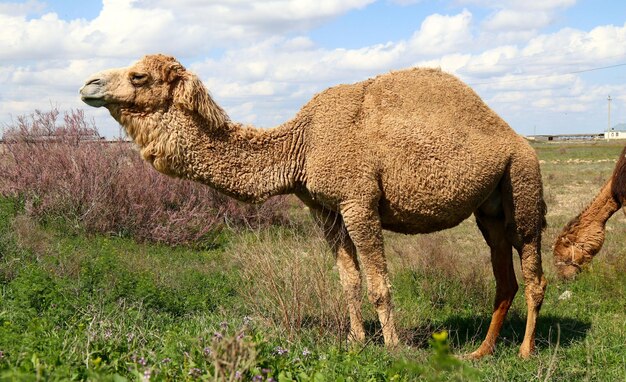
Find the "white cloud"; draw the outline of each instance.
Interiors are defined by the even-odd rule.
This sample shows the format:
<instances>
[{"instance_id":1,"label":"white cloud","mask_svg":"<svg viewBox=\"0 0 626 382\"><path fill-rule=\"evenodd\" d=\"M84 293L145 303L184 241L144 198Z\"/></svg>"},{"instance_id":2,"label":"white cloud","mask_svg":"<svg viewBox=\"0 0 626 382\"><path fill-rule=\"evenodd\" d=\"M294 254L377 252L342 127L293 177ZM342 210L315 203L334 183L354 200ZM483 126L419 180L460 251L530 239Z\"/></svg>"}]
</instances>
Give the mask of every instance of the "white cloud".
<instances>
[{"instance_id":1,"label":"white cloud","mask_svg":"<svg viewBox=\"0 0 626 382\"><path fill-rule=\"evenodd\" d=\"M539 1L517 0L502 0L498 1L488 0L456 0L455 2L461 5L478 5L487 8L512 8L524 10L550 10L568 7L575 5L576 0L545 0Z\"/></svg>"},{"instance_id":2,"label":"white cloud","mask_svg":"<svg viewBox=\"0 0 626 382\"><path fill-rule=\"evenodd\" d=\"M576 0L545 0L539 1L517 0L505 0L499 3L502 5L515 8L523 10L552 10L566 8L575 5Z\"/></svg>"},{"instance_id":3,"label":"white cloud","mask_svg":"<svg viewBox=\"0 0 626 382\"><path fill-rule=\"evenodd\" d=\"M106 0L100 14L93 20L63 20L53 13L31 16L42 11L41 4L33 1L24 6L0 4L0 81L4 87L0 97L0 123L10 114L19 115L56 104L64 108L82 107L76 91L90 73L109 67L127 65L145 53L162 52L177 55L189 69L197 72L234 120L266 126L273 126L291 117L315 93L335 84L352 82L413 65L440 67L457 75L470 84L507 120L512 120L514 125L527 126L527 117L545 112L560 113L593 113L610 91L626 110L626 83L607 87L583 81L578 74L555 75L624 61L626 57L626 26L599 26L588 31L566 28L551 34L540 34L541 29L552 21L557 11L572 5L574 0L547 0L540 3L510 0L486 5L489 17L479 20L468 9L449 14L432 14L424 18L413 33L386 43L334 49L321 46L307 34L310 29L351 10L362 9L375 0L322 1L304 0L278 0L263 2L244 0L182 1ZM117 127L104 110L90 108L87 112L105 127L108 135L117 134ZM403 4L412 0L384 0ZM471 0L464 4L480 4L482 0ZM210 54L217 47L219 54Z\"/></svg>"},{"instance_id":4,"label":"white cloud","mask_svg":"<svg viewBox=\"0 0 626 382\"><path fill-rule=\"evenodd\" d=\"M524 42L538 34L541 29L550 25L554 22L560 11L575 4L576 0L548 0L544 1L506 0L499 2L476 0L468 0L461 3L477 3L489 8L493 9L492 13L486 17L481 26L483 31L480 37L483 44L503 44Z\"/></svg>"},{"instance_id":5,"label":"white cloud","mask_svg":"<svg viewBox=\"0 0 626 382\"><path fill-rule=\"evenodd\" d=\"M461 68L465 67L472 58L471 54L449 54L436 59L416 62L415 66L422 67L426 67L439 68L447 72L453 73L457 73Z\"/></svg>"},{"instance_id":6,"label":"white cloud","mask_svg":"<svg viewBox=\"0 0 626 382\"><path fill-rule=\"evenodd\" d=\"M470 43L472 39L472 35L470 27L472 16L469 11L465 10L462 13L452 16L436 14L428 16L423 22L419 30L411 37L410 44L412 49L416 49L416 53L422 55L430 55L450 53L454 50Z\"/></svg>"},{"instance_id":7,"label":"white cloud","mask_svg":"<svg viewBox=\"0 0 626 382\"><path fill-rule=\"evenodd\" d=\"M463 69L463 73L472 77L491 77L506 74L517 70L514 65L511 65L512 61L519 56L519 52L517 47L508 45L509 46L503 46L488 50L480 54L473 56L467 63Z\"/></svg>"},{"instance_id":8,"label":"white cloud","mask_svg":"<svg viewBox=\"0 0 626 382\"><path fill-rule=\"evenodd\" d=\"M209 2L193 1L176 1L104 0L101 12L95 19L89 21L81 19L71 21L61 20L56 13L47 13L40 17L28 19L25 15L41 5L34 2L23 5L3 5L0 9L0 48L0 59L7 61L46 58L77 58L89 55L99 57L128 57L137 56L137 52L166 52L171 54L196 56L207 55L214 47L227 48L245 45L252 41L293 31L302 31L350 10L362 8L375 0L320 1L286 0L264 1L226 0Z\"/></svg>"},{"instance_id":9,"label":"white cloud","mask_svg":"<svg viewBox=\"0 0 626 382\"><path fill-rule=\"evenodd\" d=\"M609 60L626 57L626 22L622 27L610 25L597 27L588 32L572 29L563 29L554 34L538 36L530 41L524 49L524 55L529 56L534 56L544 54L549 51L553 57L557 57L564 64L569 65L568 61L576 65L580 64L581 59L589 62L593 62L597 64L600 60Z\"/></svg>"},{"instance_id":10,"label":"white cloud","mask_svg":"<svg viewBox=\"0 0 626 382\"><path fill-rule=\"evenodd\" d=\"M218 43L223 39L221 46L226 46L242 38L261 38L287 32L300 32L352 10L362 9L376 0L346 0L342 1L324 0L273 0L265 1L243 0L218 0L207 2L192 0L173 1L169 0L152 1L136 0L132 4L138 8L147 9L161 8L171 10L180 22L207 26L202 29Z\"/></svg>"}]
</instances>

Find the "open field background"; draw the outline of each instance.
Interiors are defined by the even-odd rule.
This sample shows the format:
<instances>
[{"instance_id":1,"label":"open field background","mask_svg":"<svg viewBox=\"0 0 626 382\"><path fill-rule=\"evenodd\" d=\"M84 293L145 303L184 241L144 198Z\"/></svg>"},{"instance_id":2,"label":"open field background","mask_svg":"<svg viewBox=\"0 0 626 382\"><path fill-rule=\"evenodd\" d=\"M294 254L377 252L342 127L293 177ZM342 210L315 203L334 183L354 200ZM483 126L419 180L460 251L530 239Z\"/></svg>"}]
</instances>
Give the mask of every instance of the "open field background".
<instances>
[{"instance_id":1,"label":"open field background","mask_svg":"<svg viewBox=\"0 0 626 382\"><path fill-rule=\"evenodd\" d=\"M549 213L543 244L544 267L550 282L538 325L536 357L524 362L516 356L523 334L526 310L521 287L505 323L495 355L474 363L455 359L479 346L489 323L494 292L488 249L471 217L455 229L430 235L408 236L387 233L385 237L395 302L403 345L390 351L382 347L373 308L365 303L365 315L372 340L363 346L346 345L347 315L330 252L300 205L289 199L275 202L274 211L244 210L255 219L236 218L240 206L230 205L225 215L218 202L211 211L221 214L209 229L184 243L168 242L164 226L155 227L157 241L114 226L105 234L81 224L98 220L74 205L71 214L57 215L37 209L48 202L28 194L5 191L0 202L0 380L117 380L392 381L429 380L562 381L626 381L626 219L620 211L609 221L605 245L589 270L571 283L559 281L553 272L551 246L561 227L590 201L609 176L623 142L533 143L540 158ZM566 291L572 292L569 299L558 299Z\"/></svg>"}]
</instances>

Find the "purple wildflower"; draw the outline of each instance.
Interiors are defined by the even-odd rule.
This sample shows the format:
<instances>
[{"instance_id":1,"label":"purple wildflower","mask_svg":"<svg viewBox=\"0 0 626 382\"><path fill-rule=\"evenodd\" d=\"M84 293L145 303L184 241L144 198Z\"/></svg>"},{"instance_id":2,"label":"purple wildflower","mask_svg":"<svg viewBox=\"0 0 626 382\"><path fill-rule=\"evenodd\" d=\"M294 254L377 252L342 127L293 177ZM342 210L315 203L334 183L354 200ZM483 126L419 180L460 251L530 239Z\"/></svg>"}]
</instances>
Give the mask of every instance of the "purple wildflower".
<instances>
[{"instance_id":1,"label":"purple wildflower","mask_svg":"<svg viewBox=\"0 0 626 382\"><path fill-rule=\"evenodd\" d=\"M214 338L218 340L224 339L223 338L223 334L222 334L219 332L214 332Z\"/></svg>"},{"instance_id":2,"label":"purple wildflower","mask_svg":"<svg viewBox=\"0 0 626 382\"><path fill-rule=\"evenodd\" d=\"M255 375L252 379L253 382L262 382L263 380L263 376L261 375Z\"/></svg>"},{"instance_id":3,"label":"purple wildflower","mask_svg":"<svg viewBox=\"0 0 626 382\"><path fill-rule=\"evenodd\" d=\"M235 379L237 379L238 380L242 378L242 373L240 371L236 371L235 373L235 377L234 375Z\"/></svg>"},{"instance_id":4,"label":"purple wildflower","mask_svg":"<svg viewBox=\"0 0 626 382\"><path fill-rule=\"evenodd\" d=\"M171 358L167 357L165 358L160 362L166 364L170 362L171 362Z\"/></svg>"},{"instance_id":5,"label":"purple wildflower","mask_svg":"<svg viewBox=\"0 0 626 382\"><path fill-rule=\"evenodd\" d=\"M284 355L288 353L288 349L286 349L280 346L277 346L275 349L274 353L280 356Z\"/></svg>"},{"instance_id":6,"label":"purple wildflower","mask_svg":"<svg viewBox=\"0 0 626 382\"><path fill-rule=\"evenodd\" d=\"M209 348L211 347L205 347L203 350L203 354L206 356L210 356L212 352L213 351Z\"/></svg>"},{"instance_id":7,"label":"purple wildflower","mask_svg":"<svg viewBox=\"0 0 626 382\"><path fill-rule=\"evenodd\" d=\"M192 377L193 378L198 378L202 375L203 371L201 369L197 368L193 368L189 371L188 375Z\"/></svg>"},{"instance_id":8,"label":"purple wildflower","mask_svg":"<svg viewBox=\"0 0 626 382\"><path fill-rule=\"evenodd\" d=\"M304 348L302 352L302 356L307 357L313 353L307 348Z\"/></svg>"}]
</instances>

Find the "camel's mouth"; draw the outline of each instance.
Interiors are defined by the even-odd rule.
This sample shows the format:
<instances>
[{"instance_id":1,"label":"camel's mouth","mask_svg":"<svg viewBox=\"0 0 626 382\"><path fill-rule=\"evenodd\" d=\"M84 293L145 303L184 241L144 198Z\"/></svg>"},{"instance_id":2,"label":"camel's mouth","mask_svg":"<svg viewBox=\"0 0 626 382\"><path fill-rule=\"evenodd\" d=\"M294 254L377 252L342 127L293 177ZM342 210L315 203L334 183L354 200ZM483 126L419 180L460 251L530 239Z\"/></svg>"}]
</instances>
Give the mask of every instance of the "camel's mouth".
<instances>
[{"instance_id":1,"label":"camel's mouth","mask_svg":"<svg viewBox=\"0 0 626 382\"><path fill-rule=\"evenodd\" d=\"M555 264L558 276L562 279L567 280L572 280L582 271L581 266L573 263L561 263L563 262Z\"/></svg>"},{"instance_id":2,"label":"camel's mouth","mask_svg":"<svg viewBox=\"0 0 626 382\"><path fill-rule=\"evenodd\" d=\"M90 106L95 107L100 107L106 105L106 100L105 102L104 97L100 97L88 96L81 95L81 100Z\"/></svg>"},{"instance_id":3,"label":"camel's mouth","mask_svg":"<svg viewBox=\"0 0 626 382\"><path fill-rule=\"evenodd\" d=\"M87 82L79 91L81 96L81 100L87 104L94 107L100 107L105 105L106 103L101 87L99 84Z\"/></svg>"}]
</instances>

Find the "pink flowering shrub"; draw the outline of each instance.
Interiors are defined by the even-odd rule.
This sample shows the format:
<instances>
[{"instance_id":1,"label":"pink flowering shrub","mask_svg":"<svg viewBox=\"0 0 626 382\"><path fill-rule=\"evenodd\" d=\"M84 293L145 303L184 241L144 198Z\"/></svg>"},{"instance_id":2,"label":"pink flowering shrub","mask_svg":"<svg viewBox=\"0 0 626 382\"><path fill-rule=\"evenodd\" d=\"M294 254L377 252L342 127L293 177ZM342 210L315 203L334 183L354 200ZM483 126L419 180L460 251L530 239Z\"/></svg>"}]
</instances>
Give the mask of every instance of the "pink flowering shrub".
<instances>
[{"instance_id":1,"label":"pink flowering shrub","mask_svg":"<svg viewBox=\"0 0 626 382\"><path fill-rule=\"evenodd\" d=\"M129 235L140 241L160 242L172 245L209 245L223 227L255 227L284 223L289 202L283 197L275 198L260 206L246 205L220 194L208 187L197 183L168 177L157 172L141 159L131 143L123 141L108 142L100 139L94 125L87 122L82 111L76 110L65 113L60 124L59 112L54 109L48 112L37 111L29 116L18 117L16 122L5 129L4 142L0 147L0 194L5 197L18 198L23 204L27 213L45 223L60 223L69 229L95 233Z\"/></svg>"}]
</instances>

